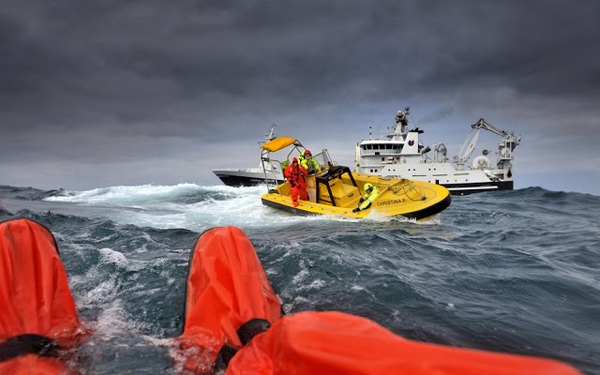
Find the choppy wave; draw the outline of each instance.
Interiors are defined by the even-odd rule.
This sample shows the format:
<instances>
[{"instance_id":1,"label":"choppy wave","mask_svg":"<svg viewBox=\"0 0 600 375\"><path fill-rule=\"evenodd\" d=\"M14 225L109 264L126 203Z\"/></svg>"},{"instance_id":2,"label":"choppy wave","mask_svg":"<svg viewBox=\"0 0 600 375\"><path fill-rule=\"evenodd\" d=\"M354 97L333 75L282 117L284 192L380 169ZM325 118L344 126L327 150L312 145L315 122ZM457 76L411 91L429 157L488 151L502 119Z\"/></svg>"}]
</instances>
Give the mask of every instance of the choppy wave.
<instances>
[{"instance_id":1,"label":"choppy wave","mask_svg":"<svg viewBox=\"0 0 600 375\"><path fill-rule=\"evenodd\" d=\"M81 350L89 358L85 366L92 373L133 373L174 372L167 353L182 330L184 287L190 251L200 233L214 226L235 225L248 234L286 313L310 310L338 310L367 317L407 338L473 348L539 356L567 361L588 374L600 374L600 214L600 197L586 194L553 192L536 187L512 191L484 193L454 198L451 206L433 220L425 223L406 220L353 220L325 217L298 217L265 207L259 201L265 187L239 188L183 184L172 186L117 186L85 191L43 190L0 186L0 195L5 212L0 218L29 217L42 223L55 234L79 311L95 332Z\"/></svg>"}]
</instances>

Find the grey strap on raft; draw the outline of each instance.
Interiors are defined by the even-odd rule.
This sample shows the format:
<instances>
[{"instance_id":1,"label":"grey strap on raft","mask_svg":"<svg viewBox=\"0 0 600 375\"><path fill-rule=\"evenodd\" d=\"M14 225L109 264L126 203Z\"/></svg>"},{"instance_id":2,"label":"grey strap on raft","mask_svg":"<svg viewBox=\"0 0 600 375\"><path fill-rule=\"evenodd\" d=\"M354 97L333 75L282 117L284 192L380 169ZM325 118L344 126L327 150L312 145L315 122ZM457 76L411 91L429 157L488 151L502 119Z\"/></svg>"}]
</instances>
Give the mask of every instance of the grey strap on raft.
<instances>
[{"instance_id":1,"label":"grey strap on raft","mask_svg":"<svg viewBox=\"0 0 600 375\"><path fill-rule=\"evenodd\" d=\"M7 361L23 355L31 354L35 354L41 357L55 356L57 353L58 346L55 340L52 340L44 336L33 334L24 334L19 336L13 337L1 343L0 344L0 362Z\"/></svg>"},{"instance_id":2,"label":"grey strap on raft","mask_svg":"<svg viewBox=\"0 0 600 375\"><path fill-rule=\"evenodd\" d=\"M241 326L237 331L238 336L243 345L247 345L251 341L253 337L268 330L271 325L266 319L252 319ZM217 372L226 369L230 361L237 352L237 349L227 345L224 345L221 349L217 357L214 371Z\"/></svg>"}]
</instances>

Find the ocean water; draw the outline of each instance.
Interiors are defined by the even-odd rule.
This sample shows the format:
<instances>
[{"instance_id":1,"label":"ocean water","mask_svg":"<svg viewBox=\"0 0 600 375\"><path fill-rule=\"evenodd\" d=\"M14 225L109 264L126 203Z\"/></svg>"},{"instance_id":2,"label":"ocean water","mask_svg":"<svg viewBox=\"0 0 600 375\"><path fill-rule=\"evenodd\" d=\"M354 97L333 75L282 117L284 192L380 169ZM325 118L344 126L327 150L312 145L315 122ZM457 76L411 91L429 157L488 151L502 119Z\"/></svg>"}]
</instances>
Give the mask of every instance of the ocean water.
<instances>
[{"instance_id":1,"label":"ocean water","mask_svg":"<svg viewBox=\"0 0 600 375\"><path fill-rule=\"evenodd\" d=\"M90 374L177 374L179 369L171 361L177 337L182 331L186 279L190 252L201 232L216 226L238 226L249 236L286 314L309 310L336 310L366 317L408 339L471 348L552 358L569 363L586 374L600 374L600 197L586 194L547 191L536 187L518 190L453 197L452 205L436 217L425 222L377 217L361 220L320 217L298 217L263 206L259 199L265 187L239 188L182 184L174 186L116 186L83 191L62 191L0 186L1 220L17 217L31 218L46 226L55 236L80 316L92 332L79 350L78 365Z\"/></svg>"}]
</instances>

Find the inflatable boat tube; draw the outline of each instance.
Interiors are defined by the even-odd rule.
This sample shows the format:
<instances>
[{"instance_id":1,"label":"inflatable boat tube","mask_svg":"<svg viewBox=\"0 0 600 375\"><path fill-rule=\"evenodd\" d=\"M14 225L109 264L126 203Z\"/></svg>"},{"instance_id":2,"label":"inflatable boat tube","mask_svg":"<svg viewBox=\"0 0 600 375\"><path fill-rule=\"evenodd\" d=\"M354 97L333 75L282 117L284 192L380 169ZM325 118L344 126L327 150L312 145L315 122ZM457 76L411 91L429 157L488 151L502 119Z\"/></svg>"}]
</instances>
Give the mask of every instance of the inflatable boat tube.
<instances>
[{"instance_id":1,"label":"inflatable boat tube","mask_svg":"<svg viewBox=\"0 0 600 375\"><path fill-rule=\"evenodd\" d=\"M193 251L187 287L188 288L185 329L183 336L202 349L198 356L187 359L186 367L205 373L226 368L225 375L269 374L348 374L485 375L581 375L576 369L564 363L547 359L458 348L407 340L367 319L339 312L303 312L280 318L280 306L248 238L241 230L233 227L212 229L201 235ZM242 339L244 328L257 321L266 321L270 324L250 328L251 333Z\"/></svg>"},{"instance_id":2,"label":"inflatable boat tube","mask_svg":"<svg viewBox=\"0 0 600 375\"><path fill-rule=\"evenodd\" d=\"M204 374L226 370L225 374L354 374L473 375L478 374L501 375L581 375L575 368L563 363L546 359L457 348L407 340L367 319L338 312L301 312L282 318L280 303L272 288L247 236L236 227L211 229L200 236L191 254L184 317L184 329L180 339L184 355L181 360L185 368ZM75 373L59 356L61 349L73 346L83 334L54 238L48 230L39 224L27 219L16 219L0 223L0 374L62 374Z\"/></svg>"},{"instance_id":3,"label":"inflatable boat tube","mask_svg":"<svg viewBox=\"0 0 600 375\"><path fill-rule=\"evenodd\" d=\"M0 223L0 374L62 374L71 372L56 358L59 349L74 346L81 334L79 321L74 301L69 288L66 274L59 255L55 239L48 229L33 221L26 219L14 219Z\"/></svg>"},{"instance_id":4,"label":"inflatable boat tube","mask_svg":"<svg viewBox=\"0 0 600 375\"><path fill-rule=\"evenodd\" d=\"M255 337L249 345L238 351L229 364L226 375L273 374L304 374L308 375L331 374L357 375L362 374L461 375L581 375L577 370L566 364L552 360L523 356L480 351L412 341L403 338L367 319L339 312L303 312L284 317L277 322L266 332Z\"/></svg>"},{"instance_id":5,"label":"inflatable boat tube","mask_svg":"<svg viewBox=\"0 0 600 375\"><path fill-rule=\"evenodd\" d=\"M200 352L189 350L185 350L185 367L199 372L209 371L216 362L217 368L225 366L231 356L255 335L266 330L281 317L281 305L269 282L249 239L240 229L233 227L223 227L209 230L202 234L197 241L191 255L187 285L184 331L180 338L184 349L199 348Z\"/></svg>"}]
</instances>

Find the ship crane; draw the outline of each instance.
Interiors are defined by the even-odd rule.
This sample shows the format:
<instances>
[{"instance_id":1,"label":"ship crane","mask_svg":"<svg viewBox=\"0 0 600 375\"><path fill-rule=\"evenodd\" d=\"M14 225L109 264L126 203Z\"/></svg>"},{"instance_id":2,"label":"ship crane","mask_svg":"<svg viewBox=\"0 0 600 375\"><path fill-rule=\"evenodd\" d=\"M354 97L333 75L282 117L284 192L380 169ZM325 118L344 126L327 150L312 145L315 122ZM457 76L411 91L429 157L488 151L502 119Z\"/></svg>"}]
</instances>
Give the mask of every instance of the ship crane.
<instances>
[{"instance_id":1,"label":"ship crane","mask_svg":"<svg viewBox=\"0 0 600 375\"><path fill-rule=\"evenodd\" d=\"M503 130L499 130L487 122L481 117L475 124L471 125L471 130L462 146L458 155L454 157L454 161L457 165L459 170L463 170L466 163L469 159L471 154L474 150L481 130L484 129L496 134L502 137L502 142L499 143L499 157L497 165L498 169L503 169L506 163L510 164L511 160L513 159L512 152L516 146L520 143L521 137L516 137L513 132L509 133ZM484 150L484 155L488 153Z\"/></svg>"}]
</instances>

